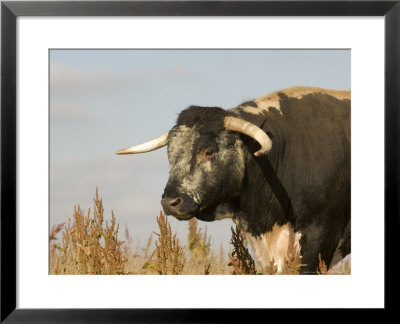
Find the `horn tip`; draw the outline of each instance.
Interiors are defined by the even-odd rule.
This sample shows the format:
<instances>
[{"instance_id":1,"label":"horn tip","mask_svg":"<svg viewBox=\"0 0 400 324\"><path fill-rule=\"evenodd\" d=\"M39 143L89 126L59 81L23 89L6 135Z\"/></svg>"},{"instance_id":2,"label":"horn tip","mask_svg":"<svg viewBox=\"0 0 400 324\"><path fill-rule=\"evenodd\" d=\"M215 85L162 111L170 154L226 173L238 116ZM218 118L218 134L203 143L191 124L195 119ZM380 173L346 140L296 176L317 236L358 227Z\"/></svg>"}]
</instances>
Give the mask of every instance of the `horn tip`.
<instances>
[{"instance_id":1,"label":"horn tip","mask_svg":"<svg viewBox=\"0 0 400 324\"><path fill-rule=\"evenodd\" d=\"M256 152L255 151L254 156L258 157L264 155L265 155L270 151L268 150L260 150Z\"/></svg>"}]
</instances>

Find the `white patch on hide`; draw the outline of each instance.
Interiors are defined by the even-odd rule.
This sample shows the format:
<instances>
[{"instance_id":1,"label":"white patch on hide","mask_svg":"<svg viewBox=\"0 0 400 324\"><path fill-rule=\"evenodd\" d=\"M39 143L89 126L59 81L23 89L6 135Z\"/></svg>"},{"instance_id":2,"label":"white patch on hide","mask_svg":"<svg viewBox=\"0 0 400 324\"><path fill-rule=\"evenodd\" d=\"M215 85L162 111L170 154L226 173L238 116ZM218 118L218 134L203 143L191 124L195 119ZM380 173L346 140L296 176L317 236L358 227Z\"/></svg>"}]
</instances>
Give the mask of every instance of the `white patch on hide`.
<instances>
[{"instance_id":1,"label":"white patch on hide","mask_svg":"<svg viewBox=\"0 0 400 324\"><path fill-rule=\"evenodd\" d=\"M348 99L350 100L351 96L351 92L346 90L341 90L327 89L316 87L296 86L277 91L267 95L259 97L253 100L257 105L257 107L247 106L240 107L245 112L253 114L258 115L272 108L276 109L281 115L282 113L280 106L280 99L279 94L282 93L289 97L294 98L300 99L306 95L313 93L323 93L334 97L340 100Z\"/></svg>"},{"instance_id":2,"label":"white patch on hide","mask_svg":"<svg viewBox=\"0 0 400 324\"><path fill-rule=\"evenodd\" d=\"M295 233L288 223L281 226L274 225L271 231L256 237L252 236L248 232L247 235L254 249L258 261L261 266L264 274L266 271L266 267L270 266L272 259L277 267L277 274L283 274L285 269L285 263L289 256L288 255L291 245L293 246L296 252L300 253L300 243L301 233L299 232Z\"/></svg>"},{"instance_id":3,"label":"white patch on hide","mask_svg":"<svg viewBox=\"0 0 400 324\"><path fill-rule=\"evenodd\" d=\"M331 262L329 266L330 268L332 267L343 259L343 257L341 253L340 248L343 242L342 238L339 242L337 247L332 258Z\"/></svg>"},{"instance_id":4,"label":"white patch on hide","mask_svg":"<svg viewBox=\"0 0 400 324\"><path fill-rule=\"evenodd\" d=\"M328 270L328 274L351 274L351 254L349 254L343 258L332 267Z\"/></svg>"}]
</instances>

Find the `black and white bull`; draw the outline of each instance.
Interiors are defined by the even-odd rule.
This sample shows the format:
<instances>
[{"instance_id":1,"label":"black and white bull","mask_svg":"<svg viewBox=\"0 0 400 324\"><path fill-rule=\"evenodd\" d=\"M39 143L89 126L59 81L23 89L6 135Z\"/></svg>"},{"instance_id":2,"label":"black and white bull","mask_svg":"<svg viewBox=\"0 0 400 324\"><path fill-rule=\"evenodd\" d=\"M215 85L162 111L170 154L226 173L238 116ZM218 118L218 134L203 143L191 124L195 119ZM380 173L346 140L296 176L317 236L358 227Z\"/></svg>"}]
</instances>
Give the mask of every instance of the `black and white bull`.
<instances>
[{"instance_id":1,"label":"black and white bull","mask_svg":"<svg viewBox=\"0 0 400 324\"><path fill-rule=\"evenodd\" d=\"M229 110L213 107L191 106L181 112L174 127L166 134L149 142L118 151L118 155L148 152L167 145L170 168L169 180L165 188L161 203L166 214L171 215L180 220L188 220L193 217L205 221L211 221L229 217L247 234L260 264L264 270L274 260L279 273L284 273L290 247L294 246L300 252L303 264L302 273L315 273L318 263L318 253L331 266L350 252L350 92L310 87L292 87L249 101Z\"/></svg>"}]
</instances>

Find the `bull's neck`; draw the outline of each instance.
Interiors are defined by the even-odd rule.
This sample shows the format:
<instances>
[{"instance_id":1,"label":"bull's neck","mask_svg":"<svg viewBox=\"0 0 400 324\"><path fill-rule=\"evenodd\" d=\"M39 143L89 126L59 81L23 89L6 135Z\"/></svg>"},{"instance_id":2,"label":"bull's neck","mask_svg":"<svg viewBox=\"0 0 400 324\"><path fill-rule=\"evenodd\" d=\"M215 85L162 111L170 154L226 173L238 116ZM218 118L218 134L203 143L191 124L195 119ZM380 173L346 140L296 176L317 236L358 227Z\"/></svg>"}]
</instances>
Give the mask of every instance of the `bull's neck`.
<instances>
[{"instance_id":1,"label":"bull's neck","mask_svg":"<svg viewBox=\"0 0 400 324\"><path fill-rule=\"evenodd\" d=\"M246 151L246 167L239 200L239 207L242 212L240 216L242 223L247 227L247 231L256 236L260 235L273 229L274 224L282 225L289 222L293 224L293 208L289 197L277 174L270 161L268 156L255 157Z\"/></svg>"}]
</instances>

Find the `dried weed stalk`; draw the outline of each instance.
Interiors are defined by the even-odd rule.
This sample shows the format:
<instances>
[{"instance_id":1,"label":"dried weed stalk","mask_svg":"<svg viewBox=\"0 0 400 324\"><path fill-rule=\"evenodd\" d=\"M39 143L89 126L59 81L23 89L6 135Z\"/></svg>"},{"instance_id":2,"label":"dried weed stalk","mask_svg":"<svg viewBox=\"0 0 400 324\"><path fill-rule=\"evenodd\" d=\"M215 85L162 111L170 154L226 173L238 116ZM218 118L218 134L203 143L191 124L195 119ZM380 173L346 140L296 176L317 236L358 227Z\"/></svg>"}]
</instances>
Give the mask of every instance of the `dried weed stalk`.
<instances>
[{"instance_id":1,"label":"dried weed stalk","mask_svg":"<svg viewBox=\"0 0 400 324\"><path fill-rule=\"evenodd\" d=\"M161 233L155 233L158 238L155 243L156 247L152 254L151 259L142 267L149 269L153 268L157 273L162 275L171 274L177 275L182 272L185 262L185 257L183 249L180 245L176 234L172 235L171 225L168 221L167 216L160 212L160 216L157 218L157 222L160 232ZM156 260L153 260L154 256Z\"/></svg>"},{"instance_id":2,"label":"dried weed stalk","mask_svg":"<svg viewBox=\"0 0 400 324\"><path fill-rule=\"evenodd\" d=\"M73 220L69 220L67 225L63 231L62 244L59 255L60 271L53 273L66 274L124 274L124 266L126 259L123 255L121 248L125 241L119 241L118 236L119 225L116 223L116 219L112 211L111 222L106 221L104 225L104 210L102 200L98 195L98 191L96 187L96 196L94 199L94 205L93 216L89 211L85 217L79 205L74 207Z\"/></svg>"},{"instance_id":3,"label":"dried weed stalk","mask_svg":"<svg viewBox=\"0 0 400 324\"><path fill-rule=\"evenodd\" d=\"M284 271L284 274L292 275L296 275L300 274L301 268L306 265L301 263L301 257L302 259L298 246L293 243L295 242L290 242L289 248L288 251L288 256L285 261Z\"/></svg>"},{"instance_id":4,"label":"dried weed stalk","mask_svg":"<svg viewBox=\"0 0 400 324\"><path fill-rule=\"evenodd\" d=\"M316 270L316 271L318 275L328 275L328 268L324 260L323 261L320 253L318 254L319 264Z\"/></svg>"},{"instance_id":5,"label":"dried weed stalk","mask_svg":"<svg viewBox=\"0 0 400 324\"><path fill-rule=\"evenodd\" d=\"M56 236L63 228L65 224L65 221L64 223L58 224L53 226L50 232L49 237L49 242L57 240Z\"/></svg>"},{"instance_id":6,"label":"dried weed stalk","mask_svg":"<svg viewBox=\"0 0 400 324\"><path fill-rule=\"evenodd\" d=\"M188 248L190 256L189 262L186 264L185 271L186 273L195 274L210 274L211 262L212 262L211 247L211 238L207 234L207 227L203 232L202 228L198 228L198 222L196 218L193 218L188 221Z\"/></svg>"},{"instance_id":7,"label":"dried weed stalk","mask_svg":"<svg viewBox=\"0 0 400 324\"><path fill-rule=\"evenodd\" d=\"M50 273L59 274L61 271L60 259L58 256L60 249L61 251L61 247L60 245L57 241L57 236L60 231L64 228L65 222L64 223L58 224L53 226L51 230L49 235L50 253L49 258L50 256L50 270L49 268Z\"/></svg>"},{"instance_id":8,"label":"dried weed stalk","mask_svg":"<svg viewBox=\"0 0 400 324\"><path fill-rule=\"evenodd\" d=\"M273 258L270 262L270 263L265 269L265 273L269 275L273 275L277 274L277 264L276 266L275 262Z\"/></svg>"},{"instance_id":9,"label":"dried weed stalk","mask_svg":"<svg viewBox=\"0 0 400 324\"><path fill-rule=\"evenodd\" d=\"M240 230L236 225L236 231L232 226L231 228L232 234L231 243L234 247L233 252L229 255L230 261L229 265L233 267L233 274L243 275L244 274L249 274L253 275L256 274L255 264L247 248L244 243L243 237L241 234Z\"/></svg>"}]
</instances>

